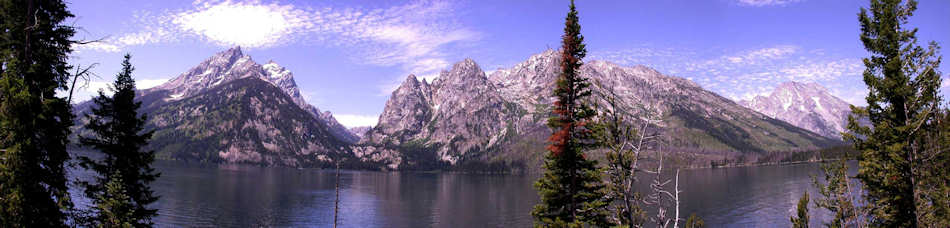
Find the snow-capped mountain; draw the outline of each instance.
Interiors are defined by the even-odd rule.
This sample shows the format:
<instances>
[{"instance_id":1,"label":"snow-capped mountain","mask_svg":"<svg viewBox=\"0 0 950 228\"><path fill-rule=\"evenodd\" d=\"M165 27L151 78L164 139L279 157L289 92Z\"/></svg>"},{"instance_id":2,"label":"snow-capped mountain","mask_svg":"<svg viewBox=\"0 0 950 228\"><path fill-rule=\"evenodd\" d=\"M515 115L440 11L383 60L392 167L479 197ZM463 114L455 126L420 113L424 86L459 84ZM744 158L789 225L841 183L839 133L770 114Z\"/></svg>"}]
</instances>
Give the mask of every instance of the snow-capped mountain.
<instances>
[{"instance_id":1,"label":"snow-capped mountain","mask_svg":"<svg viewBox=\"0 0 950 228\"><path fill-rule=\"evenodd\" d=\"M354 143L360 139L338 122L329 111L324 112L308 103L301 94L295 82L293 73L272 60L263 65L256 63L250 56L243 53L240 47L235 47L218 53L166 83L144 91L146 92L164 90L171 92L165 101L172 101L192 96L202 91L232 80L248 77L259 78L276 86L286 93L300 108L310 112L331 129L331 133L342 140L348 142Z\"/></svg>"},{"instance_id":2,"label":"snow-capped mountain","mask_svg":"<svg viewBox=\"0 0 950 228\"><path fill-rule=\"evenodd\" d=\"M430 83L411 75L392 93L376 126L365 135L353 152L365 161L381 162L393 169L482 166L487 167L528 168L538 165L550 132L545 123L553 103L552 92L559 67L558 51L548 50L508 69L500 69L487 76L473 60L467 59L457 63ZM645 66L626 67L603 61L591 61L581 67L581 75L590 78L595 91L613 91L623 103L635 114L647 109L658 111L666 119L661 127L671 135L670 144L678 148L700 148L711 150L754 152L796 150L824 147L838 142L746 108L707 90L686 79L664 75Z\"/></svg>"},{"instance_id":3,"label":"snow-capped mountain","mask_svg":"<svg viewBox=\"0 0 950 228\"><path fill-rule=\"evenodd\" d=\"M329 166L333 163L355 161L348 147L359 138L337 122L329 112L323 112L307 103L301 95L291 72L273 61L260 65L249 56L244 54L238 46L216 54L164 84L148 89L139 91L138 100L142 102L140 112L148 116L146 128L155 132L148 148L157 151L158 158L210 162L225 162L293 166ZM90 106L88 101L75 107L78 113L88 112ZM87 134L86 129L77 129L78 134ZM84 119L79 117L77 126L81 126Z\"/></svg>"},{"instance_id":4,"label":"snow-capped mountain","mask_svg":"<svg viewBox=\"0 0 950 228\"><path fill-rule=\"evenodd\" d=\"M767 96L757 96L750 100L739 101L739 103L747 107L774 118L781 119L794 125L820 134L829 138L840 139L840 133L845 131L848 116L851 112L849 103L829 93L827 89L819 84L815 83L786 82L781 84Z\"/></svg>"}]
</instances>

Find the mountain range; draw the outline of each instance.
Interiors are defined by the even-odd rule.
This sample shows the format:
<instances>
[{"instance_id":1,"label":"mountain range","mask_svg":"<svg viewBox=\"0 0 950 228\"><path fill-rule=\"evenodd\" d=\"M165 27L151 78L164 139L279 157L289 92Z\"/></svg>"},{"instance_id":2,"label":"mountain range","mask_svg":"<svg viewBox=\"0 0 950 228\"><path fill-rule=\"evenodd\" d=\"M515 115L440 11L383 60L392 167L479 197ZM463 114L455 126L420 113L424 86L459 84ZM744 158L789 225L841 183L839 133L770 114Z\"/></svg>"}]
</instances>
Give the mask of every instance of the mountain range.
<instances>
[{"instance_id":1,"label":"mountain range","mask_svg":"<svg viewBox=\"0 0 950 228\"><path fill-rule=\"evenodd\" d=\"M165 159L273 165L326 167L335 162L346 162L351 167L377 168L397 170L434 169L506 171L528 170L539 166L550 131L545 124L553 102L550 90L556 81L559 64L558 51L548 50L510 68L485 73L473 59L466 59L443 71L430 82L410 74L390 96L376 126L347 129L338 123L331 114L309 104L302 97L290 71L273 61L260 65L238 47L218 53L162 85L140 91L141 112L148 115L147 129L157 130L149 147ZM652 113L663 120L654 126L664 134L666 149L704 153L723 151L750 153L818 149L842 143L794 125L764 111L753 110L707 90L686 79L666 75L645 66L628 67L602 61L592 61L583 65L580 74L590 79L595 94L613 94L633 120L644 113ZM88 113L91 101L75 106L78 113ZM818 103L823 107L837 107L837 103ZM602 100L591 99L592 104L603 105ZM78 134L90 134L79 127ZM78 117L78 127L86 120Z\"/></svg>"},{"instance_id":2,"label":"mountain range","mask_svg":"<svg viewBox=\"0 0 950 228\"><path fill-rule=\"evenodd\" d=\"M430 83L411 75L392 93L375 127L368 132L354 149L354 153L363 160L382 163L393 169L437 168L478 166L516 169L537 166L550 131L545 124L553 100L549 90L555 83L559 66L558 52L548 50L508 69L499 69L488 75L471 58L459 62ZM658 126L667 136L666 142L673 149L756 152L801 150L814 149L835 145L839 142L747 108L705 89L686 79L664 75L645 66L626 67L603 61L592 61L583 65L579 73L594 83L593 90L596 95L611 91L634 118L640 113L653 112L664 120Z\"/></svg>"}]
</instances>

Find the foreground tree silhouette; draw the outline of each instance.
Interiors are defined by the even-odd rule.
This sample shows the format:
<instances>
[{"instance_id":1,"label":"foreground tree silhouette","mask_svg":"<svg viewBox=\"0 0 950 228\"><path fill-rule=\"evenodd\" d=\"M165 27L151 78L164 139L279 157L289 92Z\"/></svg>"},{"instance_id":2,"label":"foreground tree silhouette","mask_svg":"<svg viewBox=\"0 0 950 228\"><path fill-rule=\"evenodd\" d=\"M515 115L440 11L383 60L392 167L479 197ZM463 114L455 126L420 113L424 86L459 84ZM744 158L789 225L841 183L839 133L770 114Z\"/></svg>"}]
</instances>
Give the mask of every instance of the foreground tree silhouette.
<instances>
[{"instance_id":1,"label":"foreground tree silhouette","mask_svg":"<svg viewBox=\"0 0 950 228\"><path fill-rule=\"evenodd\" d=\"M541 203L535 206L532 214L536 219L536 226L573 226L594 225L603 227L607 225L604 196L604 187L595 160L587 160L583 151L595 147L595 141L588 125L595 112L585 101L591 94L587 80L578 75L578 69L582 64L581 59L586 55L575 6L572 0L566 19L564 33L562 37L561 71L554 92L556 99L553 109L554 116L548 120L548 125L555 131L549 139L552 144L548 146L549 153L545 157L543 176L535 184L541 198Z\"/></svg>"},{"instance_id":2,"label":"foreground tree silhouette","mask_svg":"<svg viewBox=\"0 0 950 228\"><path fill-rule=\"evenodd\" d=\"M870 7L866 9L862 8L859 14L861 33L860 39L871 55L863 60L866 67L863 78L869 89L866 108L851 107L855 116L850 117L848 127L851 133L845 135L845 139L854 143L855 148L862 152L857 176L865 186L870 216L870 225L889 227L917 227L923 217L921 207L932 204L926 200L928 189L921 188L921 181L930 178L923 172L937 160L928 159L931 155L942 153L929 148L926 138L938 129L936 120L940 99L937 92L941 82L937 69L941 60L937 53L939 46L932 41L928 47L917 46L916 29L902 28L916 9L917 3L913 0L871 0ZM870 120L872 126L861 125L857 120L866 118Z\"/></svg>"},{"instance_id":3,"label":"foreground tree silhouette","mask_svg":"<svg viewBox=\"0 0 950 228\"><path fill-rule=\"evenodd\" d=\"M67 56L71 51L70 37L74 34L75 28L61 24L73 15L67 10L64 1L52 0L37 1L31 0L1 0L0 5L0 227L64 227L72 204L68 191L64 165L69 158L66 148L68 141L67 137L72 120L71 108L64 98L55 96L58 89L66 89L70 68L66 62Z\"/></svg>"},{"instance_id":4,"label":"foreground tree silhouette","mask_svg":"<svg viewBox=\"0 0 950 228\"><path fill-rule=\"evenodd\" d=\"M100 160L87 157L80 157L80 166L94 171L100 175L92 182L79 182L85 189L85 193L96 205L89 220L93 225L129 223L136 227L153 226L151 219L157 214L157 210L145 208L149 204L159 199L147 185L160 175L150 166L154 159L154 152L142 150L154 131L143 132L146 119L145 115L139 116L138 110L142 103L134 101L136 95L135 82L132 77L133 67L130 62L131 55L126 54L120 71L112 85L114 93L110 98L100 91L98 97L93 99L95 106L92 110L92 115L87 115L89 121L85 126L94 133L94 137L80 137L81 145L100 151L103 156ZM132 214L126 216L125 210Z\"/></svg>"}]
</instances>

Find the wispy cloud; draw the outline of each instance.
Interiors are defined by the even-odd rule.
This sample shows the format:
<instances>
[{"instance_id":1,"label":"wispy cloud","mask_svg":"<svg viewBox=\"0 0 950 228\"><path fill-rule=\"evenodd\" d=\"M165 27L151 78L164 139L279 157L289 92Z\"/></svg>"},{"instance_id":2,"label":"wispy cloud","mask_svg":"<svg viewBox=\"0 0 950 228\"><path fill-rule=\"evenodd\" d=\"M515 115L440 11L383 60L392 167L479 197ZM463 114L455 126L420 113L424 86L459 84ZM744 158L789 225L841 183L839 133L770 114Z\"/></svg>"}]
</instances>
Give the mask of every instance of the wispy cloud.
<instances>
[{"instance_id":1,"label":"wispy cloud","mask_svg":"<svg viewBox=\"0 0 950 228\"><path fill-rule=\"evenodd\" d=\"M87 86L81 89L88 93L94 94L101 90L107 94L112 94L111 88L112 82L110 81L98 81L90 81ZM170 78L162 78L160 79L144 79L136 80L136 88L141 90L151 88L162 84L168 81Z\"/></svg>"},{"instance_id":2,"label":"wispy cloud","mask_svg":"<svg viewBox=\"0 0 950 228\"><path fill-rule=\"evenodd\" d=\"M438 0L420 0L401 5L377 8L317 8L272 2L251 1L247 2L217 1L196 1L189 9L168 11L156 14L151 12L140 12L135 18L139 30L109 38L102 42L83 45L76 48L81 51L119 52L129 47L150 44L195 39L224 47L238 45L248 48L264 48L294 44L322 45L345 48L351 52L350 58L356 63L398 68L402 70L398 78L403 78L410 73L423 76L437 76L439 71L450 66L447 49L457 43L479 39L480 34L462 25L456 19L458 6L451 2Z\"/></svg>"},{"instance_id":3,"label":"wispy cloud","mask_svg":"<svg viewBox=\"0 0 950 228\"><path fill-rule=\"evenodd\" d=\"M764 62L772 61L783 58L791 54L798 52L800 48L792 45L780 45L773 47L769 47L745 52L738 55L724 56L721 59L733 64L761 64Z\"/></svg>"},{"instance_id":4,"label":"wispy cloud","mask_svg":"<svg viewBox=\"0 0 950 228\"><path fill-rule=\"evenodd\" d=\"M757 7L766 6L782 6L803 1L804 0L737 0L740 5Z\"/></svg>"},{"instance_id":5,"label":"wispy cloud","mask_svg":"<svg viewBox=\"0 0 950 228\"><path fill-rule=\"evenodd\" d=\"M364 126L375 126L378 121L379 116L373 115L365 115L343 114L334 114L334 116L338 122L348 128Z\"/></svg>"},{"instance_id":6,"label":"wispy cloud","mask_svg":"<svg viewBox=\"0 0 950 228\"><path fill-rule=\"evenodd\" d=\"M73 102L77 103L85 101L97 95L100 90L107 95L112 95L113 91L111 89L112 81L106 78L101 78L91 81L85 84L78 84L73 96ZM136 79L136 88L141 90L151 88L162 84L168 81L170 78L158 78L154 79ZM65 94L58 94L64 96L67 91L61 91Z\"/></svg>"},{"instance_id":7,"label":"wispy cloud","mask_svg":"<svg viewBox=\"0 0 950 228\"><path fill-rule=\"evenodd\" d=\"M835 58L826 56L823 50L807 50L797 45L777 45L745 50L705 50L701 52L692 50L658 49L647 47L634 48L629 50L602 52L593 52L590 59L601 59L627 65L640 64L655 68L667 74L685 77L711 90L734 100L750 99L755 96L769 93L779 84L786 81L809 82L817 82L831 89L833 94L848 101L860 101L860 99L850 99L856 94L854 85L860 84L860 75L864 68L859 59L853 58Z\"/></svg>"}]
</instances>

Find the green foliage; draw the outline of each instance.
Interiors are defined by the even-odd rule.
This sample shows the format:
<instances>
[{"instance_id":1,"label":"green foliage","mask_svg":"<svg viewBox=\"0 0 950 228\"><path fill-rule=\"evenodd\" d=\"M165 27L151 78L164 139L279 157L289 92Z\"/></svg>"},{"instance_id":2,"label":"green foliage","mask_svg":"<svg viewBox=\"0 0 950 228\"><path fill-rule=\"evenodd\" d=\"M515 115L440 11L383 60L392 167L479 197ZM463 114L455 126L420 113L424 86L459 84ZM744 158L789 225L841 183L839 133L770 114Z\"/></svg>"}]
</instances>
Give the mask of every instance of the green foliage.
<instances>
[{"instance_id":1,"label":"green foliage","mask_svg":"<svg viewBox=\"0 0 950 228\"><path fill-rule=\"evenodd\" d=\"M862 8L858 16L861 28L860 39L871 55L863 60L866 67L863 78L870 91L866 99L868 106L864 108L852 107L853 116L849 117L848 134L843 135L846 140L854 143L855 148L862 152L857 176L865 186L871 226L904 227L928 226L920 223L928 212L919 209L933 204L926 196L938 186L924 186L926 179L949 178L938 173L929 172L928 169L941 167L946 170L946 162L928 158L942 152L933 148L946 142L928 142L927 138L938 130L937 114L940 98L937 94L941 81L938 70L941 59L938 54L939 46L932 42L925 48L917 44L916 29L903 28L918 6L915 0L872 0L869 9ZM871 126L862 125L858 119L870 119Z\"/></svg>"},{"instance_id":2,"label":"green foliage","mask_svg":"<svg viewBox=\"0 0 950 228\"><path fill-rule=\"evenodd\" d=\"M920 223L932 227L950 227L950 167L950 132L950 109L944 108L937 115L935 126L936 130L932 131L925 137L924 148L928 148L923 155L928 162L922 163L918 180L917 187L920 191L920 203L917 205L920 212Z\"/></svg>"},{"instance_id":3,"label":"green foliage","mask_svg":"<svg viewBox=\"0 0 950 228\"><path fill-rule=\"evenodd\" d=\"M66 89L69 76L66 58L71 51L69 38L74 34L75 28L61 24L73 15L67 10L64 1L54 0L43 1L27 0L1 0L0 5L0 74L0 227L64 227L72 204L68 191L65 165L69 158L66 148L72 116L69 105L64 98L56 96L57 89Z\"/></svg>"},{"instance_id":4,"label":"green foliage","mask_svg":"<svg viewBox=\"0 0 950 228\"><path fill-rule=\"evenodd\" d=\"M809 196L807 192L805 192L798 202L797 207L797 215L794 217L789 217L793 228L809 228L809 219L808 210Z\"/></svg>"},{"instance_id":5,"label":"green foliage","mask_svg":"<svg viewBox=\"0 0 950 228\"><path fill-rule=\"evenodd\" d=\"M642 123L640 130L636 129L628 117L632 116L617 100L617 95L610 89L598 84L599 90L596 97L603 105L596 108L600 111L596 124L592 127L599 147L606 149L607 198L613 221L620 227L641 227L646 220L645 210L640 206L643 199L642 195L633 189L638 182L637 176L638 162L640 158L640 152L648 146L653 146L656 135L641 135L651 123Z\"/></svg>"},{"instance_id":6,"label":"green foliage","mask_svg":"<svg viewBox=\"0 0 950 228\"><path fill-rule=\"evenodd\" d=\"M95 207L99 214L101 221L95 227L106 228L130 228L134 226L131 221L135 220L134 214L135 206L131 204L131 200L123 184L123 179L121 174L117 172L110 176L105 186L105 191L96 195L94 199L99 202Z\"/></svg>"},{"instance_id":7,"label":"green foliage","mask_svg":"<svg viewBox=\"0 0 950 228\"><path fill-rule=\"evenodd\" d=\"M694 214L691 214L687 219L684 227L687 228L701 228L705 226L705 224L703 220L699 217Z\"/></svg>"},{"instance_id":8,"label":"green foliage","mask_svg":"<svg viewBox=\"0 0 950 228\"><path fill-rule=\"evenodd\" d=\"M549 140L553 143L547 149L551 152L546 154L543 166L545 170L543 176L534 184L541 197L541 203L535 206L532 214L536 219L536 226L571 227L584 225L607 226L605 193L596 160L585 158L584 151L594 146L593 135L587 125L595 113L591 107L584 103L586 97L590 96L589 83L578 75L578 70L582 63L581 59L587 54L578 22L577 11L572 1L566 20L562 40L561 71L554 92L556 100L553 111L555 115L547 123L554 131Z\"/></svg>"},{"instance_id":9,"label":"green foliage","mask_svg":"<svg viewBox=\"0 0 950 228\"><path fill-rule=\"evenodd\" d=\"M824 224L828 227L862 227L860 219L861 214L856 206L853 192L852 184L847 175L847 166L845 160L839 160L821 164L821 167L824 172L824 180L828 183L824 184L817 179L819 178L813 176L813 183L823 198L815 199L815 206L826 209L830 211L834 214L834 219L830 222Z\"/></svg>"},{"instance_id":10,"label":"green foliage","mask_svg":"<svg viewBox=\"0 0 950 228\"><path fill-rule=\"evenodd\" d=\"M146 116L137 114L142 103L135 101L136 93L135 81L132 77L133 68L130 62L131 55L126 54L122 65L122 69L112 84L114 94L110 97L99 91L99 95L93 99L95 106L92 110L92 114L86 116L89 121L85 127L93 132L93 137L80 136L80 145L98 150L104 155L100 160L84 156L80 157L80 166L100 174L93 182L83 181L78 183L85 188L85 193L96 205L89 221L96 226L115 227L124 224L130 224L136 227L153 226L151 218L157 215L157 210L145 208L147 205L158 200L148 185L160 175L150 166L156 157L153 151L143 150L154 132L145 130Z\"/></svg>"}]
</instances>

